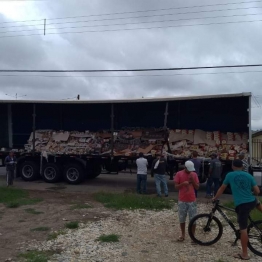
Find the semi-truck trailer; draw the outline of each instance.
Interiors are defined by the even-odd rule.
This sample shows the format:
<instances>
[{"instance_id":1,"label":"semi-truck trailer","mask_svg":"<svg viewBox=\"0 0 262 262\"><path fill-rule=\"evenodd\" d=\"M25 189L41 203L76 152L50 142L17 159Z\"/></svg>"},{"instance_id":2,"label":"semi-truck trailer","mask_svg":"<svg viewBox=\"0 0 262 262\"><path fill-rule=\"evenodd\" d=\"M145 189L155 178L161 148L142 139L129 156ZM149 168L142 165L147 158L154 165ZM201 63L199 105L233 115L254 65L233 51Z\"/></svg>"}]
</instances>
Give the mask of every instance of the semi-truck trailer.
<instances>
[{"instance_id":1,"label":"semi-truck trailer","mask_svg":"<svg viewBox=\"0 0 262 262\"><path fill-rule=\"evenodd\" d=\"M28 181L34 180L40 176L47 182L56 182L63 178L69 183L74 184L80 183L84 178L96 178L101 172L102 168L106 168L108 172L119 171L128 163L136 159L138 152L143 152L151 161L157 151L165 150L172 167L172 172L178 168L178 163L182 164L189 158L192 151L198 151L203 160L203 167L207 166L209 153L217 151L224 166L224 176L231 168L232 160L242 151L252 160L251 113L251 93L230 94L178 97L107 100L61 101L33 100L0 100L0 119L1 123L0 134L0 166L4 164L4 160L10 149L15 149L17 158L17 175ZM77 140L78 147L85 143L96 143L94 147L77 152L67 147ZM58 134L63 134L68 140L64 145L53 138ZM206 178L204 168L201 177L201 182L205 182ZM41 147L44 140L45 146ZM48 134L49 138L43 138ZM25 144L29 146L25 150ZM55 152L54 147L59 148Z\"/></svg>"}]
</instances>

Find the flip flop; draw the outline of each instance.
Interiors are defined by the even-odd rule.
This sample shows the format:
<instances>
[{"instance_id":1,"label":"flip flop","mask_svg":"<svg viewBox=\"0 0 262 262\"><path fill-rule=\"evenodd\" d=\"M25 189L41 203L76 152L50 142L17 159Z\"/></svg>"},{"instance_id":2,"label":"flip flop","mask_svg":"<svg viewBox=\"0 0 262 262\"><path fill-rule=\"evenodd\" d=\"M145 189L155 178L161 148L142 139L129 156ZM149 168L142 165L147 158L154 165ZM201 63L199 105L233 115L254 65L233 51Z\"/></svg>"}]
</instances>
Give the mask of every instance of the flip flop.
<instances>
[{"instance_id":1,"label":"flip flop","mask_svg":"<svg viewBox=\"0 0 262 262\"><path fill-rule=\"evenodd\" d=\"M238 254L233 255L233 257L241 260L250 260L250 257L245 258L243 257L242 256L239 252Z\"/></svg>"},{"instance_id":2,"label":"flip flop","mask_svg":"<svg viewBox=\"0 0 262 262\"><path fill-rule=\"evenodd\" d=\"M186 239L185 238L181 236L177 239L178 242L182 242Z\"/></svg>"}]
</instances>

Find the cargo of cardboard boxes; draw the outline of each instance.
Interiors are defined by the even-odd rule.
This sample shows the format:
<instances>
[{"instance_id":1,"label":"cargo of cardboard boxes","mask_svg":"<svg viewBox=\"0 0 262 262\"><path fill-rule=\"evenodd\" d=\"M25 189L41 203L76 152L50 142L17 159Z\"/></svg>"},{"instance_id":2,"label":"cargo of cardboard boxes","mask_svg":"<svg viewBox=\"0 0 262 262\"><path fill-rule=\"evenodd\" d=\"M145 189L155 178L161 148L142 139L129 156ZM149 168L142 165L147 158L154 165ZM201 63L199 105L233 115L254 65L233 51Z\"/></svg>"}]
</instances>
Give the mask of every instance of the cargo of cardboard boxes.
<instances>
[{"instance_id":1,"label":"cargo of cardboard boxes","mask_svg":"<svg viewBox=\"0 0 262 262\"><path fill-rule=\"evenodd\" d=\"M216 152L222 160L232 160L236 158L239 153L248 153L248 133L231 133L233 132L222 133L218 131L213 132L200 130L183 130L177 129L168 131L168 137L165 129L131 129L131 128L113 132L113 136L109 131L91 132L87 131L83 132L71 131L37 130L35 133L35 150L38 152L45 152L49 154L64 154L68 155L72 154L79 155L88 154L111 155L111 139L115 140L113 150L114 156L135 156L140 152L153 155L162 151L168 151L168 147L166 141L168 141L171 150L171 154L176 158L189 158L193 151L196 151L200 157L208 157L212 152ZM33 150L33 135L32 133L25 147L26 152Z\"/></svg>"}]
</instances>

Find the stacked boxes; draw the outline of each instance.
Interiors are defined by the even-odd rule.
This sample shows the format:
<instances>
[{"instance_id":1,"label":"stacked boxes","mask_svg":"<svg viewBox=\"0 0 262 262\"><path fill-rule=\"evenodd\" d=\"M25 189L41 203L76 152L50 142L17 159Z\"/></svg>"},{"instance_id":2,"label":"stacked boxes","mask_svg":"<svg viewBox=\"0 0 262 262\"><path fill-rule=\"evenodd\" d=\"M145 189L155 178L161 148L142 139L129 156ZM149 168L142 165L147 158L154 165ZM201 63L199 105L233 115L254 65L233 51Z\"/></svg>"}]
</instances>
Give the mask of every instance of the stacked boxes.
<instances>
[{"instance_id":1,"label":"stacked boxes","mask_svg":"<svg viewBox=\"0 0 262 262\"><path fill-rule=\"evenodd\" d=\"M207 157L213 152L218 153L223 160L232 160L236 158L239 153L248 153L248 147L247 143L248 133L231 133L233 132L221 133L220 131L208 132L201 130L186 130L176 129L167 131L160 128L158 129L126 128L120 131L116 131L112 134L108 131L91 132L65 131L41 130L36 131L35 136L35 148L37 152L45 152L53 154L64 154L69 155L73 154L80 155L88 154L111 155L111 140L114 140L113 154L116 156L135 156L141 152L145 154L155 154L170 149L173 155L177 158L185 158L190 157L193 151L198 152L199 156ZM32 133L25 147L25 151L31 151L33 147L33 135ZM169 149L166 142L169 141Z\"/></svg>"}]
</instances>

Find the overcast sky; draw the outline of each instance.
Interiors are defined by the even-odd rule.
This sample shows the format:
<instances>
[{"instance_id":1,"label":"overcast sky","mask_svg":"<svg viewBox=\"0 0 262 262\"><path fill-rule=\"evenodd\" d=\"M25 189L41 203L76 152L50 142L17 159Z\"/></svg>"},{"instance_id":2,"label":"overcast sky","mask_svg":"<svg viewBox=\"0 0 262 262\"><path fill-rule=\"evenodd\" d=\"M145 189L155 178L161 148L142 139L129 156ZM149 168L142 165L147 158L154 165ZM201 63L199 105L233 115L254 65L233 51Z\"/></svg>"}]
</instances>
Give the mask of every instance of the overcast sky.
<instances>
[{"instance_id":1,"label":"overcast sky","mask_svg":"<svg viewBox=\"0 0 262 262\"><path fill-rule=\"evenodd\" d=\"M175 0L131 0L62 0L30 1L0 1L0 69L123 69L146 68L187 67L262 63L262 21L239 23L231 22L262 20L262 1L258 1L238 0ZM0 99L10 99L17 93L21 99L61 99L72 98L80 94L81 99L111 99L212 94L252 92L258 101L258 105L253 98L252 111L252 129L262 129L262 87L262 68L252 68L236 69L229 69L142 73L46 73L41 75L52 76L70 76L68 77L51 77L25 76L25 74L12 73L20 76L2 76L8 73L0 73ZM43 19L46 19L46 36L43 35ZM134 30L122 30L137 28L151 28L152 29ZM39 20L15 23L5 22ZM79 18L56 19L55 18L76 17ZM157 10L149 12L138 12L136 11ZM39 34L28 36L17 36L17 35ZM237 2L239 4L220 5ZM82 32L83 31L103 31L101 32ZM81 32L83 33L66 33L62 32ZM198 25L196 24L209 24L213 25ZM198 5L205 7L192 7ZM159 76L147 76L151 74Z\"/></svg>"}]
</instances>

